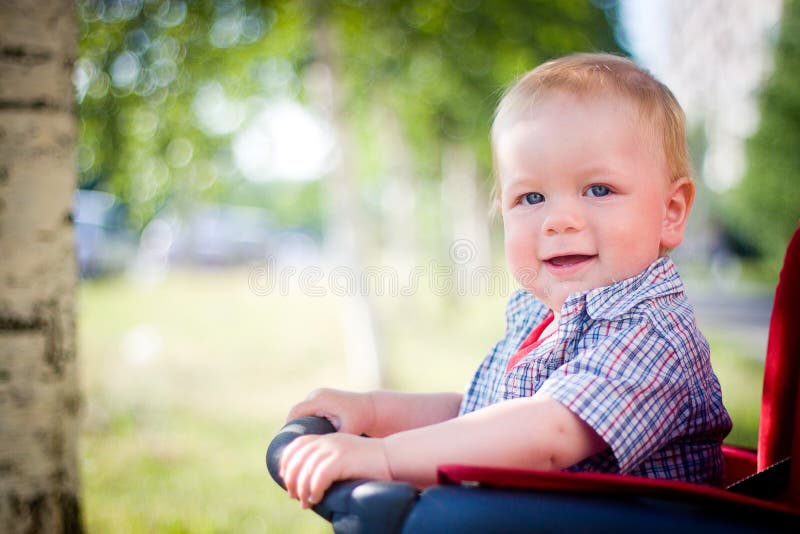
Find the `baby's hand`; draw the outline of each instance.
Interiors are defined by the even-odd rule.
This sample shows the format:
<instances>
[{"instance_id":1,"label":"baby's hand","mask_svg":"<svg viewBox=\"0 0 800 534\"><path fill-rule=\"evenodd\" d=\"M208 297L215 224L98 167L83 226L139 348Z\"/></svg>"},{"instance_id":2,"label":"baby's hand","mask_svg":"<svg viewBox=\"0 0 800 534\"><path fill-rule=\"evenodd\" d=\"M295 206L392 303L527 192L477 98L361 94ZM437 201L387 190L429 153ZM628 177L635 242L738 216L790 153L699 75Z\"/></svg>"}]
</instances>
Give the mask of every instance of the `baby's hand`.
<instances>
[{"instance_id":1,"label":"baby's hand","mask_svg":"<svg viewBox=\"0 0 800 534\"><path fill-rule=\"evenodd\" d=\"M358 478L366 478L390 480L391 474L381 439L360 437L347 434L337 433L320 436L310 435L298 437L286 447L281 458L280 473L290 497L299 500L304 509L320 502L325 492L334 481Z\"/></svg>"},{"instance_id":2,"label":"baby's hand","mask_svg":"<svg viewBox=\"0 0 800 534\"><path fill-rule=\"evenodd\" d=\"M339 432L359 435L367 432L373 425L375 415L373 403L368 393L359 393L330 389L316 389L305 400L297 404L290 410L287 421L301 417L311 415L328 418Z\"/></svg>"}]
</instances>

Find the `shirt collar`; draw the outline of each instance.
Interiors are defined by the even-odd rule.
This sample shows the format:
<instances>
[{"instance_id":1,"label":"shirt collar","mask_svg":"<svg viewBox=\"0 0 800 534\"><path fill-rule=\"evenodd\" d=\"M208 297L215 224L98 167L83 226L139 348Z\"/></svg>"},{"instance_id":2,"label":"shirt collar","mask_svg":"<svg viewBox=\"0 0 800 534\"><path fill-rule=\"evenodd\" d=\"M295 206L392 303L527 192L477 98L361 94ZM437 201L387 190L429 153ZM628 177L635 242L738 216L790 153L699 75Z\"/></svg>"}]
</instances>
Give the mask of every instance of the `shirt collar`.
<instances>
[{"instance_id":1,"label":"shirt collar","mask_svg":"<svg viewBox=\"0 0 800 534\"><path fill-rule=\"evenodd\" d=\"M611 319L625 313L644 300L660 296L683 292L683 286L674 263L669 257L663 256L656 260L640 274L611 285L569 295L565 301L562 310L562 318L566 319L578 313L585 309L588 316L594 319Z\"/></svg>"}]
</instances>

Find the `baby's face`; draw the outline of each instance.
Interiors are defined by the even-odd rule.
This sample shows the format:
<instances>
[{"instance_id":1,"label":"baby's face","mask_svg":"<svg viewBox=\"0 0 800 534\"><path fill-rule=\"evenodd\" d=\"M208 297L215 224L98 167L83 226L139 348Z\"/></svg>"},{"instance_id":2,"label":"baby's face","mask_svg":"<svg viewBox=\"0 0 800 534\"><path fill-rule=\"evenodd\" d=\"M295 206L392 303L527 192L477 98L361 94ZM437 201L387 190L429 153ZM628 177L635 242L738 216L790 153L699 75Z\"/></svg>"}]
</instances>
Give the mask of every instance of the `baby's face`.
<instances>
[{"instance_id":1,"label":"baby's face","mask_svg":"<svg viewBox=\"0 0 800 534\"><path fill-rule=\"evenodd\" d=\"M495 144L499 177L500 207L504 223L506 259L519 282L557 313L570 293L602 287L639 274L658 257L662 249L676 246L681 241L671 232L665 232L673 189L664 159L647 136L629 105L617 99L579 99L571 95L554 94L538 104L533 114L501 132Z\"/></svg>"}]
</instances>

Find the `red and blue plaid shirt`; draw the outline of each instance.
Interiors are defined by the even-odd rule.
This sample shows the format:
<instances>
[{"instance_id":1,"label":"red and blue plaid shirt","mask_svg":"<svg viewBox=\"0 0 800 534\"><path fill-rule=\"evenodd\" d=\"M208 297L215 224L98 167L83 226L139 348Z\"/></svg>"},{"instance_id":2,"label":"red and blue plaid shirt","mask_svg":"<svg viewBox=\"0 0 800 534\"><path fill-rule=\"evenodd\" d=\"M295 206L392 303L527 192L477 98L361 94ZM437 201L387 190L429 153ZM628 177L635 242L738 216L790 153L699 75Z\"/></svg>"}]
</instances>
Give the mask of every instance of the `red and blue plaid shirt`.
<instances>
[{"instance_id":1,"label":"red and blue plaid shirt","mask_svg":"<svg viewBox=\"0 0 800 534\"><path fill-rule=\"evenodd\" d=\"M572 466L569 470L610 472L719 485L723 475L722 441L733 426L723 403L719 383L711 367L708 343L697 327L676 268L668 257L661 257L639 275L609 286L570 295L563 304L555 337L535 347L508 371L508 362L536 326L548 315L549 310L525 289L512 295L506 310L507 326L505 336L495 345L478 368L464 396L459 414L464 414L507 399L543 394L560 402L592 427L610 447Z\"/></svg>"}]
</instances>

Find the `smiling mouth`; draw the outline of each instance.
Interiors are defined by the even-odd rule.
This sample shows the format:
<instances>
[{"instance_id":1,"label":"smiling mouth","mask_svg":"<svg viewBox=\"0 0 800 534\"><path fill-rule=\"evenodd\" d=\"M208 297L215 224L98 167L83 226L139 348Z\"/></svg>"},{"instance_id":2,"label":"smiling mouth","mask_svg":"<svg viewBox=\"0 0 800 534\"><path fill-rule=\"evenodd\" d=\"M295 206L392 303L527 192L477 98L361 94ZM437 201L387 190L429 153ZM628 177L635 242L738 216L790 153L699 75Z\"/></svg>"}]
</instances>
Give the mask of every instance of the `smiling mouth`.
<instances>
[{"instance_id":1,"label":"smiling mouth","mask_svg":"<svg viewBox=\"0 0 800 534\"><path fill-rule=\"evenodd\" d=\"M556 256L543 261L548 265L555 267L568 267L577 265L585 262L595 257L594 255L587 255L573 254L571 255Z\"/></svg>"}]
</instances>

